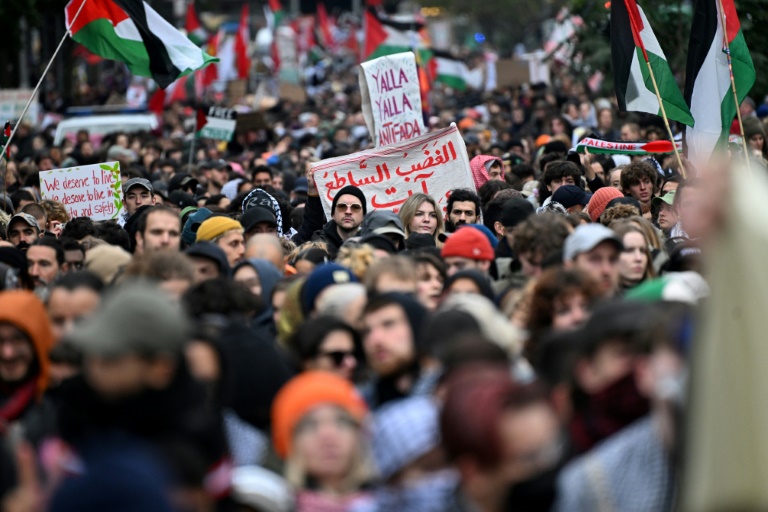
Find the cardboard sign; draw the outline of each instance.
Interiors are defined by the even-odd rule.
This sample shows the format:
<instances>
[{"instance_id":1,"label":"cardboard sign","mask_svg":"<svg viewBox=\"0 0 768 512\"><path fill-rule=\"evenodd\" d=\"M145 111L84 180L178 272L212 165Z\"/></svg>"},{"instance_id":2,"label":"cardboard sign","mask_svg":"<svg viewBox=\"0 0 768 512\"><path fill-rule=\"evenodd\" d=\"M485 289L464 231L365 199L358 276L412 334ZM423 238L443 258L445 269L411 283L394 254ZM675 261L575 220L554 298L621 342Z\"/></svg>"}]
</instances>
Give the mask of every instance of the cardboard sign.
<instances>
[{"instance_id":1,"label":"cardboard sign","mask_svg":"<svg viewBox=\"0 0 768 512\"><path fill-rule=\"evenodd\" d=\"M199 137L212 139L216 140L231 141L236 129L237 118L237 114L236 110L220 107L211 106L198 108L197 115L197 124Z\"/></svg>"},{"instance_id":2,"label":"cardboard sign","mask_svg":"<svg viewBox=\"0 0 768 512\"><path fill-rule=\"evenodd\" d=\"M497 76L497 86L502 87L519 86L526 83L530 83L530 71L529 64L524 61L513 59L501 59L496 62Z\"/></svg>"},{"instance_id":3,"label":"cardboard sign","mask_svg":"<svg viewBox=\"0 0 768 512\"><path fill-rule=\"evenodd\" d=\"M359 73L359 81L362 98L362 107L365 120L376 147L398 143L425 135L427 131L423 123L421 100L418 72L414 54L410 51L383 57L362 63Z\"/></svg>"},{"instance_id":4,"label":"cardboard sign","mask_svg":"<svg viewBox=\"0 0 768 512\"><path fill-rule=\"evenodd\" d=\"M279 86L279 95L281 99L296 103L304 104L307 100L307 94L305 88L302 86L284 82L281 82Z\"/></svg>"},{"instance_id":5,"label":"cardboard sign","mask_svg":"<svg viewBox=\"0 0 768 512\"><path fill-rule=\"evenodd\" d=\"M122 183L119 162L104 163L47 171L41 171L39 174L41 189L42 198L62 202L71 218L88 217L95 221L117 219L123 214L124 209L122 193Z\"/></svg>"},{"instance_id":6,"label":"cardboard sign","mask_svg":"<svg viewBox=\"0 0 768 512\"><path fill-rule=\"evenodd\" d=\"M338 190L348 185L358 186L366 196L368 212L378 209L387 209L398 212L402 204L414 193L430 194L439 204L445 205L451 190L458 188L474 189L465 144L456 125L449 127L409 141L364 151L346 156L328 159L312 164L312 169L326 216L331 219L331 204Z\"/></svg>"}]
</instances>

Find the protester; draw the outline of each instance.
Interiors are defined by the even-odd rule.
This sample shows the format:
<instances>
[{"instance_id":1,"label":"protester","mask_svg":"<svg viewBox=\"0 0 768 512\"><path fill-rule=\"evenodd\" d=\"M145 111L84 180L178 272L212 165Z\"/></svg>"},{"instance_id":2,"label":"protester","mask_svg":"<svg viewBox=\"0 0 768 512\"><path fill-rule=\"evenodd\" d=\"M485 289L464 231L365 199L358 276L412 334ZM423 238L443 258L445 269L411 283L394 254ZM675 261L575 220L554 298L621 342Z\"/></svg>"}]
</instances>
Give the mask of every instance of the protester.
<instances>
[{"instance_id":1,"label":"protester","mask_svg":"<svg viewBox=\"0 0 768 512\"><path fill-rule=\"evenodd\" d=\"M371 479L372 473L364 439L363 423L368 409L351 384L342 378L327 372L308 371L288 382L277 394L273 408L273 438L276 451L285 461L285 477L297 490L296 507L297 512L321 510L348 511L351 504L364 498L363 486Z\"/></svg>"},{"instance_id":2,"label":"protester","mask_svg":"<svg viewBox=\"0 0 768 512\"><path fill-rule=\"evenodd\" d=\"M651 246L643 230L627 221L612 223L612 229L621 239L623 247L619 260L619 272L620 286L622 290L628 290L651 278L655 277L653 262L650 251Z\"/></svg>"},{"instance_id":3,"label":"protester","mask_svg":"<svg viewBox=\"0 0 768 512\"><path fill-rule=\"evenodd\" d=\"M412 233L420 233L433 236L435 241L435 245L439 246L439 241L438 236L444 232L443 217L437 203L432 197L425 194L417 193L408 198L401 208L399 214L401 220L404 227L404 234L407 239Z\"/></svg>"},{"instance_id":4,"label":"protester","mask_svg":"<svg viewBox=\"0 0 768 512\"><path fill-rule=\"evenodd\" d=\"M438 373L434 364L419 345L423 326L427 316L426 309L410 296L396 293L388 293L371 298L363 310L362 322L364 326L363 345L367 361L375 376L363 390L363 395L371 408L375 409L387 402L410 396L428 394L433 390Z\"/></svg>"},{"instance_id":5,"label":"protester","mask_svg":"<svg viewBox=\"0 0 768 512\"><path fill-rule=\"evenodd\" d=\"M21 438L13 442L20 442L25 439L37 448L46 437L53 435L56 429L55 410L44 394L50 378L48 352L53 345L53 337L42 302L29 291L4 291L0 296L0 337L2 344L0 355L0 383L2 387L1 396L4 406L0 412L3 422L2 435L6 442L1 453L3 467L8 469L0 480L1 491L4 496L14 485L19 477L14 469L12 446L9 441L14 429Z\"/></svg>"},{"instance_id":6,"label":"protester","mask_svg":"<svg viewBox=\"0 0 768 512\"><path fill-rule=\"evenodd\" d=\"M621 239L610 229L598 224L578 226L565 241L563 249L563 260L566 268L578 269L586 273L599 284L602 296L607 298L616 294L619 289L619 258L623 248Z\"/></svg>"},{"instance_id":7,"label":"protester","mask_svg":"<svg viewBox=\"0 0 768 512\"><path fill-rule=\"evenodd\" d=\"M447 217L445 221L446 232L454 232L461 224L473 224L477 222L481 214L481 204L479 196L473 191L466 189L457 189L452 191L448 198L447 207Z\"/></svg>"},{"instance_id":8,"label":"protester","mask_svg":"<svg viewBox=\"0 0 768 512\"><path fill-rule=\"evenodd\" d=\"M326 243L330 254L335 257L343 242L356 234L360 227L367 212L367 202L363 193L359 188L352 186L347 186L338 191L334 198L331 206L332 216L331 220L312 236L312 240L321 241Z\"/></svg>"},{"instance_id":9,"label":"protester","mask_svg":"<svg viewBox=\"0 0 768 512\"><path fill-rule=\"evenodd\" d=\"M243 228L239 222L229 218L220 216L214 216L202 222L197 232L196 239L197 242L211 242L223 250L227 256L227 260L230 267L233 267L243 259L245 251Z\"/></svg>"},{"instance_id":10,"label":"protester","mask_svg":"<svg viewBox=\"0 0 768 512\"><path fill-rule=\"evenodd\" d=\"M447 266L447 275L449 276L461 270L476 269L488 275L491 263L494 259L494 251L490 243L484 234L474 227L465 227L458 230L448 238L441 250L441 255Z\"/></svg>"},{"instance_id":11,"label":"protester","mask_svg":"<svg viewBox=\"0 0 768 512\"><path fill-rule=\"evenodd\" d=\"M295 352L302 370L319 370L331 372L343 378L351 381L354 377L360 355L361 344L357 333L353 328L336 318L319 316L304 323L295 334L290 344Z\"/></svg>"}]
</instances>

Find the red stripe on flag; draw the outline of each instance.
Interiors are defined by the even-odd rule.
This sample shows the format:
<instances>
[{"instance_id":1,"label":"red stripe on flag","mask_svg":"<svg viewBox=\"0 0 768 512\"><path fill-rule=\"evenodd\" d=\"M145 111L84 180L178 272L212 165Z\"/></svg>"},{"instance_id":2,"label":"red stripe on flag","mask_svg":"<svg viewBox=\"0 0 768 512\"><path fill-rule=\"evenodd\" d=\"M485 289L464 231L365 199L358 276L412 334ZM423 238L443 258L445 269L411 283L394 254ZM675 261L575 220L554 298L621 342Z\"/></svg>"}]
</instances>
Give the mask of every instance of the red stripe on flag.
<instances>
[{"instance_id":1,"label":"red stripe on flag","mask_svg":"<svg viewBox=\"0 0 768 512\"><path fill-rule=\"evenodd\" d=\"M726 20L726 31L729 44L733 41L740 29L740 23L733 0L722 0L721 4L723 9L722 12L725 16ZM718 7L718 13L721 12ZM710 0L714 2L718 0Z\"/></svg>"},{"instance_id":2,"label":"red stripe on flag","mask_svg":"<svg viewBox=\"0 0 768 512\"><path fill-rule=\"evenodd\" d=\"M282 10L282 6L280 0L269 0L269 6L270 10L274 13Z\"/></svg>"},{"instance_id":3,"label":"red stripe on flag","mask_svg":"<svg viewBox=\"0 0 768 512\"><path fill-rule=\"evenodd\" d=\"M248 78L251 66L251 62L248 53L248 46L250 37L248 24L249 20L249 14L248 3L243 4L240 22L236 36L235 42L236 62L238 73L238 78L243 79Z\"/></svg>"},{"instance_id":4,"label":"red stripe on flag","mask_svg":"<svg viewBox=\"0 0 768 512\"><path fill-rule=\"evenodd\" d=\"M128 14L115 4L112 0L88 0L70 30L73 36L86 25L99 19L109 19L114 26L121 22L129 18ZM71 24L71 19L74 18L81 6L86 0L71 0L67 5L65 9L67 27Z\"/></svg>"},{"instance_id":5,"label":"red stripe on flag","mask_svg":"<svg viewBox=\"0 0 768 512\"><path fill-rule=\"evenodd\" d=\"M646 62L649 60L640 34L644 27L637 4L635 0L624 0L628 12L633 38L635 45L641 49Z\"/></svg>"},{"instance_id":6,"label":"red stripe on flag","mask_svg":"<svg viewBox=\"0 0 768 512\"><path fill-rule=\"evenodd\" d=\"M194 7L194 3L190 3L187 10L185 24L185 28L188 34L193 32L201 27L199 20Z\"/></svg>"},{"instance_id":7,"label":"red stripe on flag","mask_svg":"<svg viewBox=\"0 0 768 512\"><path fill-rule=\"evenodd\" d=\"M382 24L373 12L370 9L365 11L365 16L364 20L365 24L365 30L363 54L363 58L366 58L370 55L387 39L388 35Z\"/></svg>"}]
</instances>

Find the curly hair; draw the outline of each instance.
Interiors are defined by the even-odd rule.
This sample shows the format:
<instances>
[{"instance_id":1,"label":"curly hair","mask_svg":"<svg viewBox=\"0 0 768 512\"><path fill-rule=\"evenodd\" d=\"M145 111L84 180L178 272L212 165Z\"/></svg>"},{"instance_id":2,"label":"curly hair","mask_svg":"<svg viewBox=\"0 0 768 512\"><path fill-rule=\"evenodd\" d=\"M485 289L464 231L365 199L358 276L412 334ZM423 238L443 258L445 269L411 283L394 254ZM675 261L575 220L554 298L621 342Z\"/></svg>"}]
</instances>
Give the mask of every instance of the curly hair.
<instances>
[{"instance_id":1,"label":"curly hair","mask_svg":"<svg viewBox=\"0 0 768 512\"><path fill-rule=\"evenodd\" d=\"M600 286L588 275L581 271L574 269L567 270L561 267L547 269L539 278L534 286L527 312L526 327L530 334L526 349L529 353L534 351L534 346L546 331L552 327L557 302L564 301L575 295L580 294L585 298L588 304L593 305L601 296Z\"/></svg>"},{"instance_id":2,"label":"curly hair","mask_svg":"<svg viewBox=\"0 0 768 512\"><path fill-rule=\"evenodd\" d=\"M638 210L635 206L627 204L619 204L607 209L602 213L599 219L600 223L605 226L609 226L613 222L617 220L631 218L629 217L637 216Z\"/></svg>"},{"instance_id":3,"label":"curly hair","mask_svg":"<svg viewBox=\"0 0 768 512\"><path fill-rule=\"evenodd\" d=\"M652 165L643 161L632 162L623 168L621 174L621 186L624 193L628 194L631 186L639 184L644 178L649 180L655 190L658 185L658 181L659 175Z\"/></svg>"},{"instance_id":4,"label":"curly hair","mask_svg":"<svg viewBox=\"0 0 768 512\"><path fill-rule=\"evenodd\" d=\"M375 257L373 249L370 245L364 244L360 245L356 244L345 244L340 249L336 259L337 263L351 270L358 279L363 280L371 264L375 261Z\"/></svg>"},{"instance_id":5,"label":"curly hair","mask_svg":"<svg viewBox=\"0 0 768 512\"><path fill-rule=\"evenodd\" d=\"M538 215L531 215L514 229L513 249L517 255L526 254L531 254L534 259L544 258L548 255L561 250L566 239L572 230L571 226L565 218L553 213L545 213Z\"/></svg>"},{"instance_id":6,"label":"curly hair","mask_svg":"<svg viewBox=\"0 0 768 512\"><path fill-rule=\"evenodd\" d=\"M54 221L58 221L64 223L70 221L70 217L66 210L65 206L60 201L48 200L41 200L40 204L45 211L49 222Z\"/></svg>"}]
</instances>

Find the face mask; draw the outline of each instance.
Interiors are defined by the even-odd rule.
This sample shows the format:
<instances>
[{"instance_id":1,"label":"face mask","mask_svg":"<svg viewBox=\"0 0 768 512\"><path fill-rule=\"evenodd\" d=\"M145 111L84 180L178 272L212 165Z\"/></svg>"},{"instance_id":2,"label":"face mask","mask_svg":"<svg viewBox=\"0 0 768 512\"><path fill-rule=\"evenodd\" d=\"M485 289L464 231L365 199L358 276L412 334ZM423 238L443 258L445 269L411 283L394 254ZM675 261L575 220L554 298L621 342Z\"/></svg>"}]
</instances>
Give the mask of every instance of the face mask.
<instances>
[{"instance_id":1,"label":"face mask","mask_svg":"<svg viewBox=\"0 0 768 512\"><path fill-rule=\"evenodd\" d=\"M445 508L449 498L455 490L458 483L458 476L453 470L447 469L436 472L412 482L406 482L404 486L399 488L386 487L377 493L376 500L379 510L406 512L442 512Z\"/></svg>"},{"instance_id":2,"label":"face mask","mask_svg":"<svg viewBox=\"0 0 768 512\"><path fill-rule=\"evenodd\" d=\"M552 509L556 496L557 480L560 467L556 467L545 471L525 481L519 482L512 486L507 497L506 505L503 510L512 510L522 512L546 512Z\"/></svg>"},{"instance_id":3,"label":"face mask","mask_svg":"<svg viewBox=\"0 0 768 512\"><path fill-rule=\"evenodd\" d=\"M588 450L598 442L610 436L649 412L649 400L640 394L635 383L634 374L630 373L612 384L605 389L593 395L582 395L582 403L577 406L570 428L570 433L574 446L578 453L582 453Z\"/></svg>"}]
</instances>

